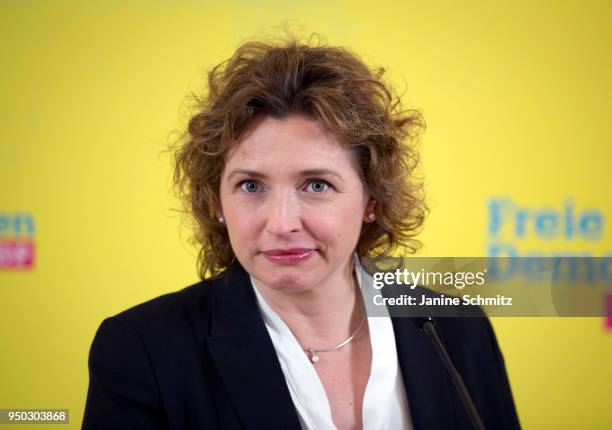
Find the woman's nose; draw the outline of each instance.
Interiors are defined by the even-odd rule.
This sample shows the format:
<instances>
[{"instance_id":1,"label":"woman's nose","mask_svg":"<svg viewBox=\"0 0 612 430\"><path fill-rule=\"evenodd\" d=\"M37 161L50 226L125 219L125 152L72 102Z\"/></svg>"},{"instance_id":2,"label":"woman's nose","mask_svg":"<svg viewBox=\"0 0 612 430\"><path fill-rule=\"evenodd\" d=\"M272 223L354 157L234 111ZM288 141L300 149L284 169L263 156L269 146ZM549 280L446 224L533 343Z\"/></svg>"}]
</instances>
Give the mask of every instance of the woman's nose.
<instances>
[{"instance_id":1,"label":"woman's nose","mask_svg":"<svg viewBox=\"0 0 612 430\"><path fill-rule=\"evenodd\" d=\"M266 229L272 234L279 236L283 236L301 229L301 211L297 197L293 191L283 191L279 190L273 193L268 202L268 206L266 212Z\"/></svg>"}]
</instances>

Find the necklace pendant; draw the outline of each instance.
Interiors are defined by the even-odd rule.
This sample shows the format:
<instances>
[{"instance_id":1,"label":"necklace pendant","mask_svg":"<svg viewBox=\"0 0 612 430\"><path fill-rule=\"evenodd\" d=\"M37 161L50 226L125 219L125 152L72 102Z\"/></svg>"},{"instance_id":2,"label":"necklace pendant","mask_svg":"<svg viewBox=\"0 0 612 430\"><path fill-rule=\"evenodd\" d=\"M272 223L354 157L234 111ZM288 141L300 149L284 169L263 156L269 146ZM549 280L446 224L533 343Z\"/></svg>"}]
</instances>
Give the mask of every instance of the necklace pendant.
<instances>
[{"instance_id":1,"label":"necklace pendant","mask_svg":"<svg viewBox=\"0 0 612 430\"><path fill-rule=\"evenodd\" d=\"M315 351L316 350L310 349L310 351L309 351L311 355L310 359L313 364L315 364L319 362L321 360Z\"/></svg>"}]
</instances>

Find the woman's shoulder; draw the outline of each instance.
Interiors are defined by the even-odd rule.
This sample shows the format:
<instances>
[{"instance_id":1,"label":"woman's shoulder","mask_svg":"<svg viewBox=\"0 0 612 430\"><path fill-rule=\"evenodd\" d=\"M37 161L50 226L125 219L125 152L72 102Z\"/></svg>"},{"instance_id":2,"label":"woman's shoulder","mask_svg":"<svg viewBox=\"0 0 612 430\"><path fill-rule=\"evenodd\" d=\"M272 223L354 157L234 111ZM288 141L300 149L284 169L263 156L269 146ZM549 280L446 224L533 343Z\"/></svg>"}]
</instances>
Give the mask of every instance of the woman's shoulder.
<instances>
[{"instance_id":1,"label":"woman's shoulder","mask_svg":"<svg viewBox=\"0 0 612 430\"><path fill-rule=\"evenodd\" d=\"M236 288L245 285L247 279L241 266L234 264L215 276L202 280L176 291L164 294L130 307L105 319L102 324L118 326L129 326L143 337L152 337L157 338L170 336L191 335L204 336L207 331L214 305L221 297L230 296L230 300L236 297Z\"/></svg>"},{"instance_id":2,"label":"woman's shoulder","mask_svg":"<svg viewBox=\"0 0 612 430\"><path fill-rule=\"evenodd\" d=\"M183 311L184 304L192 303L195 301L206 301L208 294L207 287L210 281L205 280L193 284L176 291L163 294L132 306L110 317L111 318L122 320L125 322L137 324L153 319L166 318L179 314Z\"/></svg>"},{"instance_id":3,"label":"woman's shoulder","mask_svg":"<svg viewBox=\"0 0 612 430\"><path fill-rule=\"evenodd\" d=\"M174 292L166 293L130 307L103 320L100 327L116 327L116 330L129 330L134 332L144 339L168 338L170 336L193 335L194 330L199 331L206 330L207 315L210 311L211 293L218 283L218 277L199 281Z\"/></svg>"}]
</instances>

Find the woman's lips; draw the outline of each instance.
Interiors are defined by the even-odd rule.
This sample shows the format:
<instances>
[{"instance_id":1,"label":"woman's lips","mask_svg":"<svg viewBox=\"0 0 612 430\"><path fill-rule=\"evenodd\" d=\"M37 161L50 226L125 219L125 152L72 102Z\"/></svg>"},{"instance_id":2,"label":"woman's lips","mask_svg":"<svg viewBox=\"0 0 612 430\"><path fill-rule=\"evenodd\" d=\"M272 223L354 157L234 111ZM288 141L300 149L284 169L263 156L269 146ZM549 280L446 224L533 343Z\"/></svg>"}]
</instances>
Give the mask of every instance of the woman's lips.
<instances>
[{"instance_id":1,"label":"woman's lips","mask_svg":"<svg viewBox=\"0 0 612 430\"><path fill-rule=\"evenodd\" d=\"M309 258L315 253L316 249L306 248L293 248L289 249L275 249L262 252L266 258L270 261L274 263L281 264L298 264L305 261Z\"/></svg>"}]
</instances>

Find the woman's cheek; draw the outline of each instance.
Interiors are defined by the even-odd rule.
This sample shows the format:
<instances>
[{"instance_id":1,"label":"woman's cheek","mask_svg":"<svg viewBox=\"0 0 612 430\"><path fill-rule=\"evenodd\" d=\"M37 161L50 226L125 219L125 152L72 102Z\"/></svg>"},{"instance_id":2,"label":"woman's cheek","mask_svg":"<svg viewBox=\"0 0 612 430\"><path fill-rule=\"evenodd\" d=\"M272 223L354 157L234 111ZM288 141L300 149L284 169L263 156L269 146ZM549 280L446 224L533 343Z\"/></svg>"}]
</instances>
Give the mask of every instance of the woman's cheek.
<instances>
[{"instance_id":1,"label":"woman's cheek","mask_svg":"<svg viewBox=\"0 0 612 430\"><path fill-rule=\"evenodd\" d=\"M343 225L346 221L343 222L342 220L335 217L319 217L316 223L317 228L314 230L318 232L319 239L332 244L337 242L343 235L343 230L347 227Z\"/></svg>"}]
</instances>

